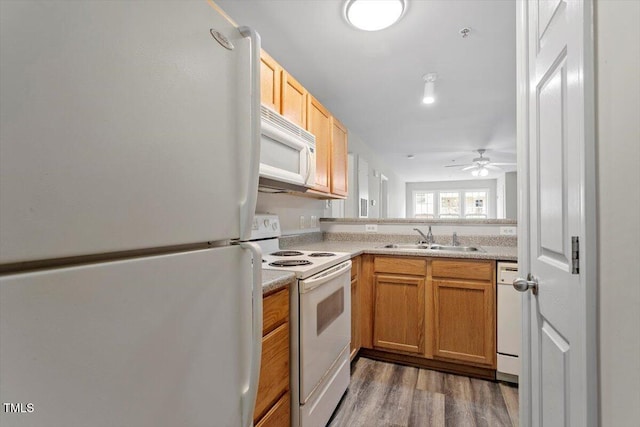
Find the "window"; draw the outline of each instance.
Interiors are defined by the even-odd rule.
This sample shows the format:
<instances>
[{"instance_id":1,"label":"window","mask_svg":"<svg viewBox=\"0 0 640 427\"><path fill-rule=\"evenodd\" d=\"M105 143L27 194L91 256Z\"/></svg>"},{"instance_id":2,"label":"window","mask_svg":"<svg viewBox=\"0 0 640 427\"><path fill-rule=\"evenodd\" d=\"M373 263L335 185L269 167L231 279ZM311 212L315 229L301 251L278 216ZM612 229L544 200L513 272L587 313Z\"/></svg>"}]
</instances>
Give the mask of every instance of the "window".
<instances>
[{"instance_id":1,"label":"window","mask_svg":"<svg viewBox=\"0 0 640 427\"><path fill-rule=\"evenodd\" d=\"M487 218L488 212L488 198L487 191L465 191L465 208L464 210L465 214L464 218Z\"/></svg>"},{"instance_id":2,"label":"window","mask_svg":"<svg viewBox=\"0 0 640 427\"><path fill-rule=\"evenodd\" d=\"M415 218L429 219L440 218L476 218L480 219L484 218L488 218L490 213L489 201L490 193L488 188L481 189L457 189L435 190L414 190L412 194L413 216Z\"/></svg>"},{"instance_id":3,"label":"window","mask_svg":"<svg viewBox=\"0 0 640 427\"><path fill-rule=\"evenodd\" d=\"M414 218L435 218L434 203L434 193L430 192L414 192Z\"/></svg>"},{"instance_id":4,"label":"window","mask_svg":"<svg viewBox=\"0 0 640 427\"><path fill-rule=\"evenodd\" d=\"M439 197L439 218L458 218L460 215L460 192L440 192Z\"/></svg>"}]
</instances>

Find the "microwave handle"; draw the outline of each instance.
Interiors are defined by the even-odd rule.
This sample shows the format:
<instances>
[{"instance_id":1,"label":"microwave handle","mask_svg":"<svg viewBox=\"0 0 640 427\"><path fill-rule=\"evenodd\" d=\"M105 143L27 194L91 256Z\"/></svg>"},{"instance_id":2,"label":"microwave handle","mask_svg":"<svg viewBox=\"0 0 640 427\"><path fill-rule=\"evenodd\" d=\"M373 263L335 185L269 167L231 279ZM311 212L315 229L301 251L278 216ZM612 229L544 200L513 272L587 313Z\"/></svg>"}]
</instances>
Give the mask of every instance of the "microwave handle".
<instances>
[{"instance_id":1,"label":"microwave handle","mask_svg":"<svg viewBox=\"0 0 640 427\"><path fill-rule=\"evenodd\" d=\"M257 197L259 181L260 153L261 140L260 85L260 62L261 40L259 35L254 29L244 26L237 28L242 36L250 39L250 106L251 146L247 192L241 204L240 213L240 239L243 240L249 239L251 231L253 219L257 203Z\"/></svg>"},{"instance_id":2,"label":"microwave handle","mask_svg":"<svg viewBox=\"0 0 640 427\"><path fill-rule=\"evenodd\" d=\"M304 183L307 184L309 181L310 176L311 172L311 162L312 158L311 154L311 150L309 146L305 146L305 147L307 154L307 172Z\"/></svg>"}]
</instances>

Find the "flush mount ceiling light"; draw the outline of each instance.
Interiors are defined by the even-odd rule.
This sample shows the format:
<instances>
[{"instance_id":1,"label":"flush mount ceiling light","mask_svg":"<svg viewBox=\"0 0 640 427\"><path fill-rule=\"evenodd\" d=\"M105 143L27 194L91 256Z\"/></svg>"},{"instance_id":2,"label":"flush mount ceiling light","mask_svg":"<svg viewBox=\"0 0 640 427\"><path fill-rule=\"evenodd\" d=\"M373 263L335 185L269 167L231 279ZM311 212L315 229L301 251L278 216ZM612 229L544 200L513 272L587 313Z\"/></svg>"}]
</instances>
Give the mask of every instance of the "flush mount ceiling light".
<instances>
[{"instance_id":1,"label":"flush mount ceiling light","mask_svg":"<svg viewBox=\"0 0 640 427\"><path fill-rule=\"evenodd\" d=\"M425 104L431 104L435 102L434 83L437 78L437 73L430 73L423 76L423 80L425 81L424 92L422 102Z\"/></svg>"},{"instance_id":2,"label":"flush mount ceiling light","mask_svg":"<svg viewBox=\"0 0 640 427\"><path fill-rule=\"evenodd\" d=\"M366 31L377 31L389 27L399 20L403 15L406 9L406 0L347 0L344 9L344 14L347 21L356 28Z\"/></svg>"}]
</instances>

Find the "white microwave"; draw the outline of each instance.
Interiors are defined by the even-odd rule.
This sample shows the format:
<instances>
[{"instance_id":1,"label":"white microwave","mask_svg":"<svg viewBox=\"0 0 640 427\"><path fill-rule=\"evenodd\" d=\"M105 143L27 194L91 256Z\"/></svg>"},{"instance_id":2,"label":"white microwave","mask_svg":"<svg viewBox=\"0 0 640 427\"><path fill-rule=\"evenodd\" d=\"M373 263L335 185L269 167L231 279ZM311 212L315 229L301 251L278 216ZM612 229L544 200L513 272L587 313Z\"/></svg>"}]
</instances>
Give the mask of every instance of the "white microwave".
<instances>
[{"instance_id":1,"label":"white microwave","mask_svg":"<svg viewBox=\"0 0 640 427\"><path fill-rule=\"evenodd\" d=\"M315 185L315 167L316 163L315 136L269 108L261 105L261 133L260 166L259 171L261 188L275 190L291 190L304 192Z\"/></svg>"}]
</instances>

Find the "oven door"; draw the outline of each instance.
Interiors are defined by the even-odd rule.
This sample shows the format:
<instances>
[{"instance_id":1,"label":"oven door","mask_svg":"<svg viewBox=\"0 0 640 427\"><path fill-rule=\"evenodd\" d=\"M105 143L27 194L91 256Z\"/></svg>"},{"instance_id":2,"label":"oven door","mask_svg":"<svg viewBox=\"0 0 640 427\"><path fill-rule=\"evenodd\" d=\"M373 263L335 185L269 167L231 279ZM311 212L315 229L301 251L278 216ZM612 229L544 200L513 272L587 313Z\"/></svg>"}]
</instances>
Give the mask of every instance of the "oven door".
<instances>
[{"instance_id":1,"label":"oven door","mask_svg":"<svg viewBox=\"0 0 640 427\"><path fill-rule=\"evenodd\" d=\"M349 346L351 329L351 308L350 281L351 261L347 261L300 282L300 305L299 309L300 325L300 403L304 404L345 348Z\"/></svg>"},{"instance_id":2,"label":"oven door","mask_svg":"<svg viewBox=\"0 0 640 427\"><path fill-rule=\"evenodd\" d=\"M283 131L263 120L261 130L260 177L301 186L312 186L311 178L315 179L315 153L308 143L302 139Z\"/></svg>"}]
</instances>

